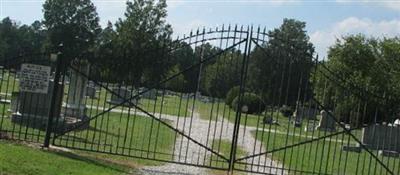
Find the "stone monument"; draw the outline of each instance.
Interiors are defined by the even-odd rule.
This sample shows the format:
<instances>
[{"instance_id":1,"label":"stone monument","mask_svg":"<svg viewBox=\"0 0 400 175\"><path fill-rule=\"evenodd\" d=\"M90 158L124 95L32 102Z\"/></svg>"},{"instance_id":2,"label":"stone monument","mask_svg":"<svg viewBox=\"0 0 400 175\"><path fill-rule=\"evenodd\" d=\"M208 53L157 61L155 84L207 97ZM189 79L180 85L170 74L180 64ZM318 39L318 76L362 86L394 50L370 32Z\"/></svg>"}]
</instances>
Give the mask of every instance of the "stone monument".
<instances>
[{"instance_id":1,"label":"stone monument","mask_svg":"<svg viewBox=\"0 0 400 175\"><path fill-rule=\"evenodd\" d=\"M157 98L157 90L153 89L150 89L150 90L146 88L140 88L140 90L138 91L142 92L146 92L142 94L141 97L144 98L154 100L158 99Z\"/></svg>"},{"instance_id":2,"label":"stone monument","mask_svg":"<svg viewBox=\"0 0 400 175\"><path fill-rule=\"evenodd\" d=\"M329 116L327 112L324 110L321 111L321 117L318 126L317 125L316 130L327 131L332 132L336 131L336 123L334 119L332 117L334 116Z\"/></svg>"},{"instance_id":3,"label":"stone monument","mask_svg":"<svg viewBox=\"0 0 400 175\"><path fill-rule=\"evenodd\" d=\"M118 95L114 95L114 94L111 95L111 99L107 102L114 105L118 105L131 98L130 102L134 104L138 104L138 98L135 99L131 99L132 97L132 94L130 90L126 88L120 87L118 88L113 88L112 90L115 94L119 94ZM129 102L128 101L124 104L122 105L126 106L131 106Z\"/></svg>"},{"instance_id":4,"label":"stone monument","mask_svg":"<svg viewBox=\"0 0 400 175\"><path fill-rule=\"evenodd\" d=\"M12 122L28 126L34 128L42 129L46 129L47 122L49 115L51 103L51 99L53 92L54 82L50 81L49 85L48 92L44 94L45 93L23 92L24 91L18 92L12 92L11 108L11 112ZM63 89L60 83L60 88L57 94L56 101L58 105L54 105L58 108L54 111L56 111L56 115L54 121L56 121L59 116L61 103L63 93Z\"/></svg>"},{"instance_id":5,"label":"stone monument","mask_svg":"<svg viewBox=\"0 0 400 175\"><path fill-rule=\"evenodd\" d=\"M366 146L371 149L380 150L391 151L395 151L400 152L400 127L395 126L383 125L375 124L362 129L362 143Z\"/></svg>"},{"instance_id":6,"label":"stone monument","mask_svg":"<svg viewBox=\"0 0 400 175\"><path fill-rule=\"evenodd\" d=\"M295 127L300 127L303 119L315 120L318 118L316 118L318 111L319 110L310 107L306 107L298 105L297 105L296 109L293 114L292 118L294 118L294 119L293 123Z\"/></svg>"},{"instance_id":7,"label":"stone monument","mask_svg":"<svg viewBox=\"0 0 400 175\"><path fill-rule=\"evenodd\" d=\"M82 73L88 75L89 73L89 63L85 60L77 59L71 62L71 66L75 69L71 69L70 81L68 93L66 99L66 103L62 106L61 116L68 121L74 123L78 123L87 120L88 118L86 115L86 109L85 98L87 87L88 79L84 76L80 74Z\"/></svg>"},{"instance_id":8,"label":"stone monument","mask_svg":"<svg viewBox=\"0 0 400 175\"><path fill-rule=\"evenodd\" d=\"M92 99L95 99L96 97L96 92L97 92L95 87L89 85L89 86L86 87L86 96Z\"/></svg>"},{"instance_id":9,"label":"stone monument","mask_svg":"<svg viewBox=\"0 0 400 175\"><path fill-rule=\"evenodd\" d=\"M48 121L51 104L52 95L56 94L55 115L56 120L59 116L61 102L63 94L63 88L60 84L60 89L55 93L53 92L54 82L50 78L51 71L51 67L42 65L32 64L22 64L17 75L20 79L19 84L19 92L14 92L11 94L12 98L11 111L11 121L18 124L41 129L45 129Z\"/></svg>"}]
</instances>

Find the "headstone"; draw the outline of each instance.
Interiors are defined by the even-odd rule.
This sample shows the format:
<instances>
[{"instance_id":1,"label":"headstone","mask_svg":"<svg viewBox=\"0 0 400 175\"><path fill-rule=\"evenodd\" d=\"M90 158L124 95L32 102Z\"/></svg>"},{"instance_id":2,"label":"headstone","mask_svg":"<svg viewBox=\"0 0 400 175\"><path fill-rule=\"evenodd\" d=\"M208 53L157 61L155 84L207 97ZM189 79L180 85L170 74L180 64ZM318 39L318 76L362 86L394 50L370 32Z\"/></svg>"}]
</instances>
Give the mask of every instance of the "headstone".
<instances>
[{"instance_id":1,"label":"headstone","mask_svg":"<svg viewBox=\"0 0 400 175\"><path fill-rule=\"evenodd\" d=\"M268 115L264 117L263 122L264 124L275 125L279 125L278 122L273 119L274 118L269 115Z\"/></svg>"},{"instance_id":2,"label":"headstone","mask_svg":"<svg viewBox=\"0 0 400 175\"><path fill-rule=\"evenodd\" d=\"M18 108L18 100L19 92L12 92L11 99L11 103L10 112L12 113L16 113Z\"/></svg>"},{"instance_id":3,"label":"headstone","mask_svg":"<svg viewBox=\"0 0 400 175\"><path fill-rule=\"evenodd\" d=\"M86 91L86 96L92 99L96 98L96 88L95 88L91 86L87 86Z\"/></svg>"},{"instance_id":4,"label":"headstone","mask_svg":"<svg viewBox=\"0 0 400 175\"><path fill-rule=\"evenodd\" d=\"M211 103L212 102L212 98L205 96L199 96L197 97L201 102L206 103Z\"/></svg>"},{"instance_id":5,"label":"headstone","mask_svg":"<svg viewBox=\"0 0 400 175\"><path fill-rule=\"evenodd\" d=\"M145 92L140 96L143 98L154 100L158 99L157 98L157 90L153 89L149 89L151 90L145 88L141 88L140 91L141 92Z\"/></svg>"},{"instance_id":6,"label":"headstone","mask_svg":"<svg viewBox=\"0 0 400 175\"><path fill-rule=\"evenodd\" d=\"M395 126L400 126L400 119L396 119L393 124Z\"/></svg>"},{"instance_id":7,"label":"headstone","mask_svg":"<svg viewBox=\"0 0 400 175\"><path fill-rule=\"evenodd\" d=\"M89 74L89 63L85 60L74 60L70 65L76 69L71 71L71 75L69 87L68 95L66 98L67 102L63 106L61 114L64 117L72 119L70 120L76 119L81 120L85 120L87 119L86 112L86 108L85 99L88 81L88 78L80 74L83 73L87 75Z\"/></svg>"},{"instance_id":8,"label":"headstone","mask_svg":"<svg viewBox=\"0 0 400 175\"><path fill-rule=\"evenodd\" d=\"M0 103L3 104L10 104L11 102L11 100L7 99L7 95L5 96L0 96Z\"/></svg>"},{"instance_id":9,"label":"headstone","mask_svg":"<svg viewBox=\"0 0 400 175\"><path fill-rule=\"evenodd\" d=\"M19 89L24 92L39 93L44 94L48 93L51 70L51 67L47 66L32 64L22 64L20 70L17 74L18 76L21 80L19 84Z\"/></svg>"},{"instance_id":10,"label":"headstone","mask_svg":"<svg viewBox=\"0 0 400 175\"><path fill-rule=\"evenodd\" d=\"M362 150L363 149L359 146L343 145L342 150L344 151L355 152L360 153Z\"/></svg>"},{"instance_id":11,"label":"headstone","mask_svg":"<svg viewBox=\"0 0 400 175\"><path fill-rule=\"evenodd\" d=\"M293 123L295 127L301 127L302 123L302 117L298 115L296 115L295 114Z\"/></svg>"},{"instance_id":12,"label":"headstone","mask_svg":"<svg viewBox=\"0 0 400 175\"><path fill-rule=\"evenodd\" d=\"M380 156L391 157L398 157L400 156L399 152L395 151L385 150L379 150L378 153Z\"/></svg>"},{"instance_id":13,"label":"headstone","mask_svg":"<svg viewBox=\"0 0 400 175\"><path fill-rule=\"evenodd\" d=\"M53 83L52 80L49 84L48 92L44 94L43 93L27 92L22 91L20 92L12 92L11 112L12 122L24 125L27 125L34 128L45 129L49 115L51 103L51 99L53 92L54 81ZM60 88L57 94L56 101L56 114L60 113L62 94L63 96L63 88L60 83ZM58 119L58 115L54 117Z\"/></svg>"},{"instance_id":14,"label":"headstone","mask_svg":"<svg viewBox=\"0 0 400 175\"><path fill-rule=\"evenodd\" d=\"M114 105L118 105L129 99L130 99L132 100L130 102L134 104L136 104L138 103L138 99L132 99L132 95L131 91L126 88L120 87L122 88L113 88L112 91L116 94L112 94L111 97L112 98L108 101L109 103ZM128 101L123 105L127 106L131 106L129 102ZM117 94L119 95L114 95Z\"/></svg>"},{"instance_id":15,"label":"headstone","mask_svg":"<svg viewBox=\"0 0 400 175\"><path fill-rule=\"evenodd\" d=\"M183 94L182 97L182 98L187 99L194 98L194 93L185 93L187 94Z\"/></svg>"},{"instance_id":16,"label":"headstone","mask_svg":"<svg viewBox=\"0 0 400 175\"><path fill-rule=\"evenodd\" d=\"M328 113L324 110L321 111L321 117L318 126L317 125L316 130L327 131L332 132L336 131L336 123L334 119L330 115L329 117Z\"/></svg>"},{"instance_id":17,"label":"headstone","mask_svg":"<svg viewBox=\"0 0 400 175\"><path fill-rule=\"evenodd\" d=\"M299 117L301 119L317 120L317 118L318 110L314 108L309 107L297 106L297 107L294 113L293 114L294 118Z\"/></svg>"},{"instance_id":18,"label":"headstone","mask_svg":"<svg viewBox=\"0 0 400 175\"><path fill-rule=\"evenodd\" d=\"M380 150L395 151L400 152L400 127L384 125L380 125L376 124L377 125L372 125L362 129L362 143L366 146L371 149Z\"/></svg>"}]
</instances>

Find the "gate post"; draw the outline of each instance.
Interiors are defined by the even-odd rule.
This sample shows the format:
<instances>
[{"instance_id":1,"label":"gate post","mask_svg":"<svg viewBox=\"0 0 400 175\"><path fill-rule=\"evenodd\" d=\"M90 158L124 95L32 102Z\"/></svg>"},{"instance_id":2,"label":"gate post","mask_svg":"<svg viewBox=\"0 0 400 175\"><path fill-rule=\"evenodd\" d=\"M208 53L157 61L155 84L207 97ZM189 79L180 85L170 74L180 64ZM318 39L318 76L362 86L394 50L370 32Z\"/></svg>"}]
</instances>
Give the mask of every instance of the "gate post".
<instances>
[{"instance_id":1,"label":"gate post","mask_svg":"<svg viewBox=\"0 0 400 175\"><path fill-rule=\"evenodd\" d=\"M247 66L249 56L251 49L251 40L253 27L249 28L248 26L247 30L246 43L244 51L243 59L242 63L240 79L240 89L238 99L238 104L236 105L241 106L242 104L242 98L245 91L245 84L247 72L247 70L248 64ZM233 175L234 166L236 158L237 145L240 126L241 113L241 109L238 108L240 107L237 107L235 119L234 128L232 139L230 156L229 163L229 173Z\"/></svg>"},{"instance_id":2,"label":"gate post","mask_svg":"<svg viewBox=\"0 0 400 175\"><path fill-rule=\"evenodd\" d=\"M55 59L57 60L50 60L52 61L56 61L55 78L54 77L53 89L51 99L50 109L48 118L48 122L46 127L46 131L44 143L44 147L47 148L49 147L50 143L51 135L53 132L53 125L54 115L56 115L56 105L58 105L58 103L56 103L56 101L58 97L58 92L60 87L59 85L60 75L61 77L62 60L59 58L60 54L56 54ZM55 58L51 58L49 59L53 59Z\"/></svg>"}]
</instances>

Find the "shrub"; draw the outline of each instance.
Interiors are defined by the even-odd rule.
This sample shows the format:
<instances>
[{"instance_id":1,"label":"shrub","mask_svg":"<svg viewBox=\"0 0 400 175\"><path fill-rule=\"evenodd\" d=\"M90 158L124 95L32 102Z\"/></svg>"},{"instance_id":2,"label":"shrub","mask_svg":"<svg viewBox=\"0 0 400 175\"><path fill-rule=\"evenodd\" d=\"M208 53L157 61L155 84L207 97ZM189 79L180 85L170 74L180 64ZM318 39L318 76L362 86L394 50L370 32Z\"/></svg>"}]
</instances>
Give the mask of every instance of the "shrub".
<instances>
[{"instance_id":1,"label":"shrub","mask_svg":"<svg viewBox=\"0 0 400 175\"><path fill-rule=\"evenodd\" d=\"M225 99L225 103L229 106L232 107L232 103L235 98L239 95L240 91L240 86L236 86L232 88L228 91L228 92Z\"/></svg>"},{"instance_id":2,"label":"shrub","mask_svg":"<svg viewBox=\"0 0 400 175\"><path fill-rule=\"evenodd\" d=\"M243 96L242 100L242 104L239 108L242 112L250 114L262 113L265 109L265 104L259 96L253 93L244 93ZM238 96L232 101L232 105L231 106L236 110L238 110L238 106L239 96ZM247 111L243 111L243 106L247 106L248 110Z\"/></svg>"},{"instance_id":3,"label":"shrub","mask_svg":"<svg viewBox=\"0 0 400 175\"><path fill-rule=\"evenodd\" d=\"M286 105L283 105L280 109L280 111L283 116L288 117L292 115L293 113L293 112L292 108Z\"/></svg>"}]
</instances>

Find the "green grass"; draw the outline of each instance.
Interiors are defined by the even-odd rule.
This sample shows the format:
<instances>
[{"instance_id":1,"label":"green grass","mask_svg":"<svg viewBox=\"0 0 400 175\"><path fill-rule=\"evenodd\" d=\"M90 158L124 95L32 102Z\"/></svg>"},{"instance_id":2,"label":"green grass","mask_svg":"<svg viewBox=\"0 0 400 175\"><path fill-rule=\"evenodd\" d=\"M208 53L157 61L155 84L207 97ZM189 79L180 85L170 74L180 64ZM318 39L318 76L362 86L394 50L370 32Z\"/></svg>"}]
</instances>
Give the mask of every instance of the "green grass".
<instances>
[{"instance_id":1,"label":"green grass","mask_svg":"<svg viewBox=\"0 0 400 175\"><path fill-rule=\"evenodd\" d=\"M0 86L1 93L10 93L19 89L19 81L16 81L16 77L15 73L10 73L7 71L2 72L2 70L0 70L0 76L3 75L2 80L0 82L1 83Z\"/></svg>"},{"instance_id":2,"label":"green grass","mask_svg":"<svg viewBox=\"0 0 400 175\"><path fill-rule=\"evenodd\" d=\"M159 113L177 116L182 117L188 117L188 112L187 110L192 100L188 101L187 99L181 99L180 97L176 96L165 95L164 98L161 96L157 97L157 100L144 99L144 98L139 101L140 105L138 105L148 112L153 113Z\"/></svg>"},{"instance_id":3,"label":"green grass","mask_svg":"<svg viewBox=\"0 0 400 175\"><path fill-rule=\"evenodd\" d=\"M83 130L76 130L68 133L56 139L55 144L60 146L91 151L108 153L127 156L164 160L172 160L171 155L175 137L180 137L175 132L159 122L149 117L145 117L131 114L124 114L111 112L102 115L91 121L89 129ZM14 139L42 143L44 142L44 130L36 129L12 123L10 116L0 117L0 123L2 120L1 130L8 131L7 135ZM138 164L151 165L160 165L160 162L153 162L140 159L136 159L120 156L115 156L102 153L99 157L108 159L126 161L132 161ZM96 110L91 112L95 114Z\"/></svg>"},{"instance_id":4,"label":"green grass","mask_svg":"<svg viewBox=\"0 0 400 175\"><path fill-rule=\"evenodd\" d=\"M148 117L114 113L107 113L90 122L90 128L82 131L74 131L56 139L56 145L58 145L86 150L98 151L113 154L146 158L164 160L171 160L172 156L171 155L175 137L175 132L164 125ZM148 164L150 161L139 161L138 163ZM158 165L160 163L153 163L154 165Z\"/></svg>"},{"instance_id":5,"label":"green grass","mask_svg":"<svg viewBox=\"0 0 400 175\"><path fill-rule=\"evenodd\" d=\"M66 175L86 175L99 174L103 175L110 174L127 174L131 172L131 167L120 165L103 160L82 156L81 155L67 152L54 152L41 150L34 148L5 141L0 141L0 174L13 174L17 175L21 174L42 175L55 175L53 174Z\"/></svg>"},{"instance_id":6,"label":"green grass","mask_svg":"<svg viewBox=\"0 0 400 175\"><path fill-rule=\"evenodd\" d=\"M188 101L177 96L165 95L164 96L158 94L157 99L151 99L141 98L139 102L139 106L146 111L152 113L159 113L177 116L181 117L185 117L187 113ZM97 94L97 98L95 99L86 98L86 103L88 106L92 106L92 108L97 108L97 107L106 109L115 106L107 102L111 99L112 94L106 91L103 87ZM115 109L121 109L128 110L128 107L122 107L120 106ZM64 96L64 102L67 98L67 95ZM67 86L65 92L68 93ZM135 110L133 106L130 110Z\"/></svg>"},{"instance_id":7,"label":"green grass","mask_svg":"<svg viewBox=\"0 0 400 175\"><path fill-rule=\"evenodd\" d=\"M293 129L293 124L290 123L289 118L283 116L280 112L274 111L267 111L261 114L249 114L241 113L241 120L239 124L254 127L263 128L263 119L265 115L272 116L274 120L276 120L280 125L275 125L271 127L271 129L280 131L285 133L289 129ZM200 114L201 118L207 120L214 120L218 117L223 117L232 123L236 122L235 121L236 115L236 111L233 110L223 102L211 103L204 103L196 100L196 109ZM310 120L309 123L314 123L314 121ZM306 126L307 122L305 119L304 123ZM269 125L266 125L265 128L269 128Z\"/></svg>"},{"instance_id":8,"label":"green grass","mask_svg":"<svg viewBox=\"0 0 400 175\"><path fill-rule=\"evenodd\" d=\"M342 146L349 144L354 146L354 143L350 137L350 142L348 142L349 136L341 134L343 135L334 136L332 140L329 138L316 141L298 146L285 149L274 152L268 156L272 159L282 164L287 168L303 171L312 172L316 172L330 174L381 174L386 172L380 164L365 151L359 153L341 151ZM263 138L259 133L257 139L263 142L266 150L268 151L277 150L286 146L310 140L310 138L299 137L295 136L289 136L282 134L270 134L266 133ZM397 158L391 158L378 156L389 168L397 174L399 170L400 160ZM378 151L373 151L376 156ZM293 174L300 172L291 172ZM255 132L252 133L255 137Z\"/></svg>"},{"instance_id":9,"label":"green grass","mask_svg":"<svg viewBox=\"0 0 400 175\"><path fill-rule=\"evenodd\" d=\"M212 148L225 157L228 158L230 157L231 149L231 141L229 140L213 140L212 144ZM224 160L218 156L213 154L212 154L209 159L208 161L209 163L212 167L225 168L229 168L229 163ZM247 153L243 148L239 147L238 147L236 151L236 157L238 158L243 157L247 155ZM226 173L226 172L215 170L213 170L209 172L213 174L222 174ZM245 168L244 165L240 165L236 164L236 166L240 166L237 168ZM237 172L234 174L242 174L238 172Z\"/></svg>"}]
</instances>

